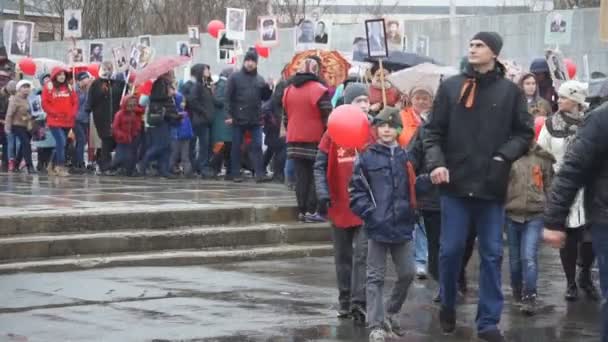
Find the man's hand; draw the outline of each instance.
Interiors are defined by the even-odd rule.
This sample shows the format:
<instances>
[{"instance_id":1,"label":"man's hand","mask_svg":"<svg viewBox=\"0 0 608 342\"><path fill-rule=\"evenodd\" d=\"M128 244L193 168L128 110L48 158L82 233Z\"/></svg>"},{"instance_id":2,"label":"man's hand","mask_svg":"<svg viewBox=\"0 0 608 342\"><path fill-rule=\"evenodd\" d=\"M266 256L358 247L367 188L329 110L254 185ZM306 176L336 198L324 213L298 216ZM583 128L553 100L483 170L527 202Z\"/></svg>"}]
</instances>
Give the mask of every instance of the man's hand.
<instances>
[{"instance_id":1,"label":"man's hand","mask_svg":"<svg viewBox=\"0 0 608 342\"><path fill-rule=\"evenodd\" d=\"M370 106L370 111L375 112L381 111L380 110L382 105L381 103L377 103Z\"/></svg>"},{"instance_id":2,"label":"man's hand","mask_svg":"<svg viewBox=\"0 0 608 342\"><path fill-rule=\"evenodd\" d=\"M443 167L438 167L431 172L430 177L431 175L431 180L433 184L438 185L445 183L447 183L446 184L450 182L449 175L449 171L447 168Z\"/></svg>"},{"instance_id":3,"label":"man's hand","mask_svg":"<svg viewBox=\"0 0 608 342\"><path fill-rule=\"evenodd\" d=\"M231 118L229 118L225 120L225 123L228 125L232 125L233 123L233 119Z\"/></svg>"},{"instance_id":4,"label":"man's hand","mask_svg":"<svg viewBox=\"0 0 608 342\"><path fill-rule=\"evenodd\" d=\"M561 231L550 230L546 228L544 228L543 233L543 240L549 245L554 248L563 248L565 243L566 236L565 232Z\"/></svg>"}]
</instances>

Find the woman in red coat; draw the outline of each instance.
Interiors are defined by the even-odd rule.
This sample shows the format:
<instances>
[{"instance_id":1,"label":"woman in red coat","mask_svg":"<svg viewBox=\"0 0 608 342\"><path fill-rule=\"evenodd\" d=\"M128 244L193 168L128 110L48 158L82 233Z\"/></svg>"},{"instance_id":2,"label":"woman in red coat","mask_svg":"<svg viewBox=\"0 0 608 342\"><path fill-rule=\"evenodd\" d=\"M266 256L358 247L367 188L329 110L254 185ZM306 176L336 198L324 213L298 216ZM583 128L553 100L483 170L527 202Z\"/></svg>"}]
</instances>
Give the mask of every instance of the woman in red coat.
<instances>
[{"instance_id":1,"label":"woman in red coat","mask_svg":"<svg viewBox=\"0 0 608 342\"><path fill-rule=\"evenodd\" d=\"M74 127L75 119L78 109L78 96L70 84L71 74L68 70L60 67L55 67L52 71L50 81L43 85L42 98L42 106L47 115L47 125L56 142L55 150L54 169L54 174L67 177L68 173L65 167L65 151L67 140L67 136L70 129Z\"/></svg>"}]
</instances>

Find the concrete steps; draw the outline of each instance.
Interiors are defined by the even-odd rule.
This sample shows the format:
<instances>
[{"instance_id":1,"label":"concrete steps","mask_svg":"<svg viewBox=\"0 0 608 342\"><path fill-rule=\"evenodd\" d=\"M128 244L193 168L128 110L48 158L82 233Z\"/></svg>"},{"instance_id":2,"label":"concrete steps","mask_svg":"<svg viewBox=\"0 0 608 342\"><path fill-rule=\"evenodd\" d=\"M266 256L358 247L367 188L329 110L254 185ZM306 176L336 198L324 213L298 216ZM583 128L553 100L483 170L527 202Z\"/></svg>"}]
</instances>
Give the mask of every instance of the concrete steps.
<instances>
[{"instance_id":1,"label":"concrete steps","mask_svg":"<svg viewBox=\"0 0 608 342\"><path fill-rule=\"evenodd\" d=\"M273 246L250 246L246 248L225 249L183 250L151 252L147 253L136 253L102 256L55 258L45 260L23 261L0 264L0 274L5 274L21 272L56 272L108 267L149 266L174 266L199 265L254 260L279 259L328 256L333 254L333 247L327 243L309 243L307 244L288 244Z\"/></svg>"},{"instance_id":2,"label":"concrete steps","mask_svg":"<svg viewBox=\"0 0 608 342\"><path fill-rule=\"evenodd\" d=\"M80 212L65 214L45 213L0 217L0 273L62 271L97 267L195 265L210 263L277 258L288 258L310 256L326 256L332 254L330 224L307 224L295 222L295 209L291 206L257 205L248 207L236 207L232 206L197 209L161 210L153 207L148 210L104 210L96 212Z\"/></svg>"},{"instance_id":3,"label":"concrete steps","mask_svg":"<svg viewBox=\"0 0 608 342\"><path fill-rule=\"evenodd\" d=\"M184 227L161 230L145 230L111 231L84 233L50 234L23 235L0 238L0 262L28 259L37 259L51 257L67 257L77 255L124 253L131 252L136 253L152 251L184 249L197 249L218 247L231 248L237 246L266 245L331 241L330 231L327 225L313 224L287 223L289 224L266 224L246 226L208 227Z\"/></svg>"}]
</instances>

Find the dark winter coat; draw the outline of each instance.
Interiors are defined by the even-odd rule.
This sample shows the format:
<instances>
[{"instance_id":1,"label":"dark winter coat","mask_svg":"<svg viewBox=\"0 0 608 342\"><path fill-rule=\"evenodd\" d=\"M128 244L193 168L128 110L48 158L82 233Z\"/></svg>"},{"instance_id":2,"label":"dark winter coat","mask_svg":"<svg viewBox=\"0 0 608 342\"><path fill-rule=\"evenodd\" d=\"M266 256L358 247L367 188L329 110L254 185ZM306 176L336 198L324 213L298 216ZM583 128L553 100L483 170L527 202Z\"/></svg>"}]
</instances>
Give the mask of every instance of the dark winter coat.
<instances>
[{"instance_id":1,"label":"dark winter coat","mask_svg":"<svg viewBox=\"0 0 608 342\"><path fill-rule=\"evenodd\" d=\"M228 79L226 90L226 108L228 116L233 119L233 124L245 126L248 125L261 125L261 108L262 102L271 98L272 91L261 76L258 75L257 71L249 72L243 68L239 71L232 74Z\"/></svg>"},{"instance_id":2,"label":"dark winter coat","mask_svg":"<svg viewBox=\"0 0 608 342\"><path fill-rule=\"evenodd\" d=\"M208 66L201 64L197 64L192 67L192 74L196 80L196 82L192 82L191 85L184 94L186 98L186 108L192 119L192 126L210 125L213 121L215 110L215 103L210 82L204 79L203 72Z\"/></svg>"},{"instance_id":3,"label":"dark winter coat","mask_svg":"<svg viewBox=\"0 0 608 342\"><path fill-rule=\"evenodd\" d=\"M396 144L393 148L377 143L372 145L356 159L352 177L350 183L350 207L354 213L362 219L369 239L380 242L391 243L401 243L412 239L412 232L417 218L410 199L410 177L414 176L407 171L408 153Z\"/></svg>"},{"instance_id":4,"label":"dark winter coat","mask_svg":"<svg viewBox=\"0 0 608 342\"><path fill-rule=\"evenodd\" d=\"M593 224L608 224L608 157L608 134L608 104L604 104L587 114L585 121L577 132L576 137L569 147L559 170L554 178L544 214L544 221L547 228L555 230L565 230L566 221L579 189L585 188L585 196L584 201L587 220Z\"/></svg>"},{"instance_id":5,"label":"dark winter coat","mask_svg":"<svg viewBox=\"0 0 608 342\"><path fill-rule=\"evenodd\" d=\"M408 145L407 150L409 153L417 175L429 174L425 164L425 155L423 145L423 141L426 131L423 123L417 130L413 138ZM417 197L418 209L430 211L440 211L440 203L439 199L440 195L438 186L433 186L430 191L426 192L417 193Z\"/></svg>"},{"instance_id":6,"label":"dark winter coat","mask_svg":"<svg viewBox=\"0 0 608 342\"><path fill-rule=\"evenodd\" d=\"M523 92L512 82L504 78L504 66L497 62L495 69L485 74L478 74L468 64L462 74L448 78L440 85L433 106L433 111L426 126L426 133L423 141L428 171L432 171L439 167L446 167L450 173L450 183L442 185L442 192L452 196L505 201L511 164L527 151L534 136L532 116L528 113L526 101ZM472 108L468 109L460 100L463 87L468 79L475 80L477 85ZM500 156L504 161L494 160Z\"/></svg>"},{"instance_id":7,"label":"dark winter coat","mask_svg":"<svg viewBox=\"0 0 608 342\"><path fill-rule=\"evenodd\" d=\"M212 143L223 142L232 142L232 127L224 122L228 118L225 106L225 94L226 90L227 78L220 76L219 80L215 86L215 95L216 110L213 121L212 126Z\"/></svg>"},{"instance_id":8,"label":"dark winter coat","mask_svg":"<svg viewBox=\"0 0 608 342\"><path fill-rule=\"evenodd\" d=\"M101 78L93 81L90 85L86 108L86 111L92 113L94 123L100 138L108 138L112 136L112 124L115 114L120 108L122 94L125 82L119 80L101 79Z\"/></svg>"}]
</instances>

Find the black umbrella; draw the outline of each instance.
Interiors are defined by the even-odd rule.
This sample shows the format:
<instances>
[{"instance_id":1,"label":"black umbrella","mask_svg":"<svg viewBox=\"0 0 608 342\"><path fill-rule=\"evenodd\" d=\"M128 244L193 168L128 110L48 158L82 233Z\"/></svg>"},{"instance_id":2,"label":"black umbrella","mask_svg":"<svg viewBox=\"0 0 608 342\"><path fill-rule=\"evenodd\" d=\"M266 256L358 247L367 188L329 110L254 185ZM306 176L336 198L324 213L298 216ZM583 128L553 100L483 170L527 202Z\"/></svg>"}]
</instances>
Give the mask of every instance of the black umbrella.
<instances>
[{"instance_id":1,"label":"black umbrella","mask_svg":"<svg viewBox=\"0 0 608 342\"><path fill-rule=\"evenodd\" d=\"M417 54L413 53L397 51L390 51L388 58L382 58L383 66L386 69L390 71L396 71L404 69L424 63L440 64L436 62L436 61L429 57L421 56ZM366 61L371 62L375 64L379 64L379 58L367 58Z\"/></svg>"}]
</instances>

